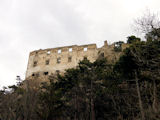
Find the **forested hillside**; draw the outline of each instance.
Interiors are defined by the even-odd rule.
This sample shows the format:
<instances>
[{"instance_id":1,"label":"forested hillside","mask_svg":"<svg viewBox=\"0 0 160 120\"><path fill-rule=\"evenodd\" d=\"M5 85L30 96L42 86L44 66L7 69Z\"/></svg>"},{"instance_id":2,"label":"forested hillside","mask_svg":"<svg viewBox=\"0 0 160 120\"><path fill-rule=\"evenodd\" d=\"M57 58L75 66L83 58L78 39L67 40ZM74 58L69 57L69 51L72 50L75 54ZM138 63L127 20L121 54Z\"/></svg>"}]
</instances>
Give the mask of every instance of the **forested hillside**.
<instances>
[{"instance_id":1,"label":"forested hillside","mask_svg":"<svg viewBox=\"0 0 160 120\"><path fill-rule=\"evenodd\" d=\"M45 82L38 86L33 85L32 81L23 82L16 85L10 86L8 87L12 90L8 92L4 89L0 91L0 120L141 120L156 120L160 119L160 42L158 38L154 39L149 36L146 41L142 41L134 36L130 36L127 41L131 46L124 50L122 55L116 63L110 64L106 59L102 57L98 59L93 63L84 58L84 60L79 62L79 65L75 68L66 70L64 75L57 74L56 76L49 76L49 82ZM25 83L27 85L26 89L20 86Z\"/></svg>"}]
</instances>

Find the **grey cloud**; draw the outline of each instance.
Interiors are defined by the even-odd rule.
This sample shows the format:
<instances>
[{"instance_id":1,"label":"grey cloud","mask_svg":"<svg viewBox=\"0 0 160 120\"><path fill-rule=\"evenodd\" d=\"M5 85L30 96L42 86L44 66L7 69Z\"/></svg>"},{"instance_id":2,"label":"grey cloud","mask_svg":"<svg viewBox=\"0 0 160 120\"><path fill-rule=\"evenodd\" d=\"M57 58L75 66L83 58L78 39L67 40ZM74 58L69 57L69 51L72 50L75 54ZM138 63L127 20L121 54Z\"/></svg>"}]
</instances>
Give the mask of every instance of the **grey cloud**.
<instances>
[{"instance_id":1,"label":"grey cloud","mask_svg":"<svg viewBox=\"0 0 160 120\"><path fill-rule=\"evenodd\" d=\"M138 5L138 9L130 9L128 0L117 1L117 0L58 0L1 0L0 3L0 74L1 72L0 81L0 88L5 85L14 84L16 75L20 75L24 78L27 65L28 56L30 51L37 49L44 48L42 49L75 44L80 44L97 43L99 47L102 45L104 40L108 40L110 43L115 41L122 40L126 40L126 37L132 33L130 26L132 19L136 17L141 7L145 9L146 6ZM160 2L156 0L150 0L145 5L149 5L151 9L157 10L160 8L156 5ZM138 3L138 0L136 0L131 3Z\"/></svg>"}]
</instances>

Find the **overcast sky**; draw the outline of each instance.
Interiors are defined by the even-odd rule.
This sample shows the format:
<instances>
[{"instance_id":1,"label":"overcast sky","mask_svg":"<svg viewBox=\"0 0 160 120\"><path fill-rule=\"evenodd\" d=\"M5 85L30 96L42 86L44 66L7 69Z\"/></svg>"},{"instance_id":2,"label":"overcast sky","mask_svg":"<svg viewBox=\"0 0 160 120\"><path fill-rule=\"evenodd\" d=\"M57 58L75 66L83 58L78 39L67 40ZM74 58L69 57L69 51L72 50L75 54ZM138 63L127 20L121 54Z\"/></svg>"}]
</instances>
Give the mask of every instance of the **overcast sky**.
<instances>
[{"instance_id":1,"label":"overcast sky","mask_svg":"<svg viewBox=\"0 0 160 120\"><path fill-rule=\"evenodd\" d=\"M105 39L110 43L121 40L126 41L126 37L133 34L131 27L134 19L141 16L146 9L147 8L156 13L160 11L160 0L0 0L0 87L15 84L17 75L20 75L22 79L24 79L28 61L29 52L39 49L52 48L60 46L72 45L76 44L80 45L82 44L97 43L98 47L102 46Z\"/></svg>"}]
</instances>

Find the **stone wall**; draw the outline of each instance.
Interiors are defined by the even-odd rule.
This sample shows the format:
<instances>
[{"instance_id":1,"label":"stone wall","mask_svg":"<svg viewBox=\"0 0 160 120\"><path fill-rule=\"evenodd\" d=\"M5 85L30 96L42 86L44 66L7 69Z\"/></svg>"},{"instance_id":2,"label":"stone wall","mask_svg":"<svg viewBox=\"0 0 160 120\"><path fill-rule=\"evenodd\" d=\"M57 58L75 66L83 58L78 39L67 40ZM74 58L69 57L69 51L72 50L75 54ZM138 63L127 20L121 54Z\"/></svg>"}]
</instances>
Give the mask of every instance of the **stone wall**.
<instances>
[{"instance_id":1,"label":"stone wall","mask_svg":"<svg viewBox=\"0 0 160 120\"><path fill-rule=\"evenodd\" d=\"M76 66L80 60L81 60L85 57L92 62L96 60L97 59L98 51L96 45L97 44L88 44L90 45L85 45L79 46L75 45L71 46L63 47L49 49L41 50L34 51L30 53L29 58L27 70L26 74L26 78L30 77L31 76L48 75L53 74L57 72L64 72L65 69L72 68Z\"/></svg>"},{"instance_id":2,"label":"stone wall","mask_svg":"<svg viewBox=\"0 0 160 120\"><path fill-rule=\"evenodd\" d=\"M92 62L94 62L99 56L104 57L109 61L112 63L113 62L118 59L121 54L121 52L115 52L114 50L115 44L109 45L108 46L107 41L105 41L103 46L101 48L97 48L96 44L82 45L81 46L75 45L63 47L54 48L41 50L37 50L30 53L29 58L26 74L26 78L30 77L31 76L47 76L53 74L54 74L57 72L63 72L66 70L64 69L72 68L76 67L81 59L82 61L84 57L85 57ZM122 44L122 50L129 46L126 44Z\"/></svg>"}]
</instances>

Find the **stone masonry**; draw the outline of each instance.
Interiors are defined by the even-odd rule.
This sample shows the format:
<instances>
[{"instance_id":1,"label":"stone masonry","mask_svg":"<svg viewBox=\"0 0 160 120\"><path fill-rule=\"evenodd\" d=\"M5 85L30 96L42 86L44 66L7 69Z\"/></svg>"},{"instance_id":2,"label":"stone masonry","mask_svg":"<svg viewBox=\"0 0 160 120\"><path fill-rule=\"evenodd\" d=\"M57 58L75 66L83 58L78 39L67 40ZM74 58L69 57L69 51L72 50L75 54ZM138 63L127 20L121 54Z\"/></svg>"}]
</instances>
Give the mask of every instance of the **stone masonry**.
<instances>
[{"instance_id":1,"label":"stone masonry","mask_svg":"<svg viewBox=\"0 0 160 120\"><path fill-rule=\"evenodd\" d=\"M94 62L99 56L104 57L110 62L115 62L115 60L119 58L119 57L122 52L116 52L115 53L114 48L116 45L115 43L111 45L108 45L106 40L101 48L97 48L96 44L80 45L81 46L75 45L62 47L45 49L43 50L37 50L30 53L29 58L26 74L26 78L32 77L35 76L46 76L60 72L62 72L63 73L66 69L71 68L73 68L77 66L80 60L83 60L85 57L92 62ZM126 44L122 44L121 46L122 50L129 46Z\"/></svg>"}]
</instances>

